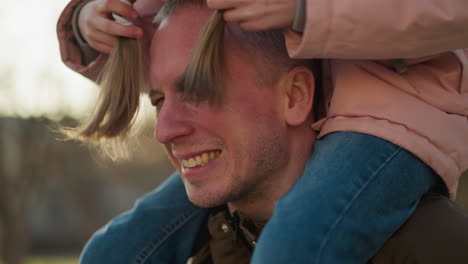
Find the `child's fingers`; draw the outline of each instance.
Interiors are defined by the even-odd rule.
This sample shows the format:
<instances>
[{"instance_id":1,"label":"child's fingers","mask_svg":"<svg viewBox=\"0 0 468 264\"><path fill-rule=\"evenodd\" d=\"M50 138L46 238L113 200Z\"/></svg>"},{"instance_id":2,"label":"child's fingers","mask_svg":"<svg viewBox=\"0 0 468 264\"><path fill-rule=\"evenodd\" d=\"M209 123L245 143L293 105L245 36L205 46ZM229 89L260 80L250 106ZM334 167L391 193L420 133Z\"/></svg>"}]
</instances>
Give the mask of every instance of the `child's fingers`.
<instances>
[{"instance_id":1,"label":"child's fingers","mask_svg":"<svg viewBox=\"0 0 468 264\"><path fill-rule=\"evenodd\" d=\"M107 45L112 47L116 45L118 41L118 37L114 36L98 30L97 30L91 35L90 40L90 45L92 41L93 42L99 42Z\"/></svg>"},{"instance_id":2,"label":"child's fingers","mask_svg":"<svg viewBox=\"0 0 468 264\"><path fill-rule=\"evenodd\" d=\"M88 40L88 42L89 46L98 51L101 52L108 54L117 43L118 40L117 37L108 35L102 32L93 32Z\"/></svg>"},{"instance_id":3,"label":"child's fingers","mask_svg":"<svg viewBox=\"0 0 468 264\"><path fill-rule=\"evenodd\" d=\"M140 18L149 16L154 17L163 4L167 1L165 0L137 0L133 6L136 11L139 15Z\"/></svg>"},{"instance_id":4,"label":"child's fingers","mask_svg":"<svg viewBox=\"0 0 468 264\"><path fill-rule=\"evenodd\" d=\"M118 23L112 20L110 20L106 18L99 17L97 18L96 19L96 28L101 31L111 35L123 37L134 38L140 38L143 34L143 32L141 28L134 26L125 26Z\"/></svg>"},{"instance_id":5,"label":"child's fingers","mask_svg":"<svg viewBox=\"0 0 468 264\"><path fill-rule=\"evenodd\" d=\"M224 10L223 16L224 20L228 22L239 22L251 20L255 20L257 15L254 10L253 10L249 8L238 8L234 9Z\"/></svg>"},{"instance_id":6,"label":"child's fingers","mask_svg":"<svg viewBox=\"0 0 468 264\"><path fill-rule=\"evenodd\" d=\"M118 0L102 0L100 3L99 7L99 11L102 13L115 13L129 19L134 20L138 17L138 15L135 9L130 5L128 5Z\"/></svg>"},{"instance_id":7,"label":"child's fingers","mask_svg":"<svg viewBox=\"0 0 468 264\"><path fill-rule=\"evenodd\" d=\"M209 8L214 9L222 10L227 9L236 8L242 5L243 0L208 0L206 1Z\"/></svg>"},{"instance_id":8,"label":"child's fingers","mask_svg":"<svg viewBox=\"0 0 468 264\"><path fill-rule=\"evenodd\" d=\"M97 41L93 41L88 44L92 47L92 48L102 53L109 54L110 54L112 50L115 45L109 45L106 43L101 42Z\"/></svg>"}]
</instances>

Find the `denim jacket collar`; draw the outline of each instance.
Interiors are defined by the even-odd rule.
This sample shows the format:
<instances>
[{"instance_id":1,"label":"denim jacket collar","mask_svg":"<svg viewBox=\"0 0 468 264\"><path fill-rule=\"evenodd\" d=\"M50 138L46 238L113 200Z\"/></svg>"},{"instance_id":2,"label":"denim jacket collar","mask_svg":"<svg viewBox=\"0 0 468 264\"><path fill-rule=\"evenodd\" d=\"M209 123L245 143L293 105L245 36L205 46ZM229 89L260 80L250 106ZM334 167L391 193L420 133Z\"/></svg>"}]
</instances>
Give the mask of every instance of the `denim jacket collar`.
<instances>
[{"instance_id":1,"label":"denim jacket collar","mask_svg":"<svg viewBox=\"0 0 468 264\"><path fill-rule=\"evenodd\" d=\"M117 263L128 264L173 263L185 263L190 256L197 233L208 214L208 210L196 207L188 200L183 184L178 175L174 173L163 185L139 199L131 210L115 218L101 229L96 232L87 244L80 259L80 263L87 264Z\"/></svg>"}]
</instances>

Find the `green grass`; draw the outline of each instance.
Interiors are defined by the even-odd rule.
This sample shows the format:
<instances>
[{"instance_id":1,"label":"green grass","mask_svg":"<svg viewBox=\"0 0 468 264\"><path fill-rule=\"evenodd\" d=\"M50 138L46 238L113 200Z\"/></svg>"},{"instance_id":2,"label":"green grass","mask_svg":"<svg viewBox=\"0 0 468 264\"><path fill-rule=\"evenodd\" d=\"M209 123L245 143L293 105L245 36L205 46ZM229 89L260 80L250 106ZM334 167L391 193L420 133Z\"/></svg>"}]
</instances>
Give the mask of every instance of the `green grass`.
<instances>
[{"instance_id":1,"label":"green grass","mask_svg":"<svg viewBox=\"0 0 468 264\"><path fill-rule=\"evenodd\" d=\"M52 257L48 256L46 257L30 257L26 258L25 264L74 264L78 263L79 258L77 257Z\"/></svg>"},{"instance_id":2,"label":"green grass","mask_svg":"<svg viewBox=\"0 0 468 264\"><path fill-rule=\"evenodd\" d=\"M60 256L29 256L31 257L26 257L23 263L24 264L77 264L79 259L78 257ZM3 263L0 259L0 264L4 264Z\"/></svg>"}]
</instances>

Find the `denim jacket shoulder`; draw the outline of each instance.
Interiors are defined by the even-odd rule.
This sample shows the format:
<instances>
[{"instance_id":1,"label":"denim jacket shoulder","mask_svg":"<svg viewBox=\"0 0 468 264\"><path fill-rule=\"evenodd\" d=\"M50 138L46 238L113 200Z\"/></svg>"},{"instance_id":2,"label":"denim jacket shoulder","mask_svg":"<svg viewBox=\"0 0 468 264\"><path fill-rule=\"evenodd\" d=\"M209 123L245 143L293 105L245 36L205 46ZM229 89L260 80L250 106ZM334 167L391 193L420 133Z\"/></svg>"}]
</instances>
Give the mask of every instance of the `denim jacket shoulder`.
<instances>
[{"instance_id":1,"label":"denim jacket shoulder","mask_svg":"<svg viewBox=\"0 0 468 264\"><path fill-rule=\"evenodd\" d=\"M155 190L147 194L137 201L131 210L115 218L95 233L85 247L80 260L81 264L100 264L104 263L123 264L175 263L185 263L190 255L196 235L207 215L207 210L194 206L188 199L182 182L178 174L174 173L167 181Z\"/></svg>"}]
</instances>

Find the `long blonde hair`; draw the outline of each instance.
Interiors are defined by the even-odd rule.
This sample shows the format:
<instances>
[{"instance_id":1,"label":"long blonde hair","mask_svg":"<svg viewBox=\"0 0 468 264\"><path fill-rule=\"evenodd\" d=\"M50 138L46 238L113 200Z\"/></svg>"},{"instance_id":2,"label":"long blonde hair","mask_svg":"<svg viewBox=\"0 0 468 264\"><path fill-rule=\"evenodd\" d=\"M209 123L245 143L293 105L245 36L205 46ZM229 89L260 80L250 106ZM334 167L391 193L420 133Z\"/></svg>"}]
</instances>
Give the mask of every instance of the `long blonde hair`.
<instances>
[{"instance_id":1,"label":"long blonde hair","mask_svg":"<svg viewBox=\"0 0 468 264\"><path fill-rule=\"evenodd\" d=\"M100 96L92 114L76 128L68 128L62 129L69 138L78 139L85 142L97 143L101 145L112 146L117 146L113 151L125 145L124 142L133 124L139 105L140 90L144 82L145 65L142 56L141 46L137 40L122 37L111 53L97 81L101 89ZM200 102L206 100L213 102L220 100L222 91L221 86L222 73L220 71L223 62L222 58L224 29L224 21L220 12L215 12L206 27L195 50L194 55L186 70L186 79L178 80L184 84L179 86L184 88L183 92L187 100ZM114 144L108 144L111 140Z\"/></svg>"},{"instance_id":2,"label":"long blonde hair","mask_svg":"<svg viewBox=\"0 0 468 264\"><path fill-rule=\"evenodd\" d=\"M98 82L101 87L101 93L95 110L89 121L85 124L80 132L80 136L97 139L102 138L109 138L126 135L134 120L134 116L138 109L140 90L143 84L143 70L141 58L141 49L137 40L125 38L121 38L109 58L104 67Z\"/></svg>"},{"instance_id":3,"label":"long blonde hair","mask_svg":"<svg viewBox=\"0 0 468 264\"><path fill-rule=\"evenodd\" d=\"M208 101L212 104L221 102L223 91L223 57L224 35L225 22L222 16L222 12L217 10L211 17L206 25L198 43L195 48L191 59L183 75L184 78L179 79L180 85L176 85L180 90L186 100L194 102Z\"/></svg>"},{"instance_id":4,"label":"long blonde hair","mask_svg":"<svg viewBox=\"0 0 468 264\"><path fill-rule=\"evenodd\" d=\"M97 104L89 117L79 126L75 128L63 128L62 130L69 138L76 139L87 142L105 142L105 146L122 146L134 122L139 106L139 102L140 90L144 84L144 78L145 70L140 42L135 39L120 37L118 43L113 49L98 78L97 82L100 87L100 93Z\"/></svg>"}]
</instances>

